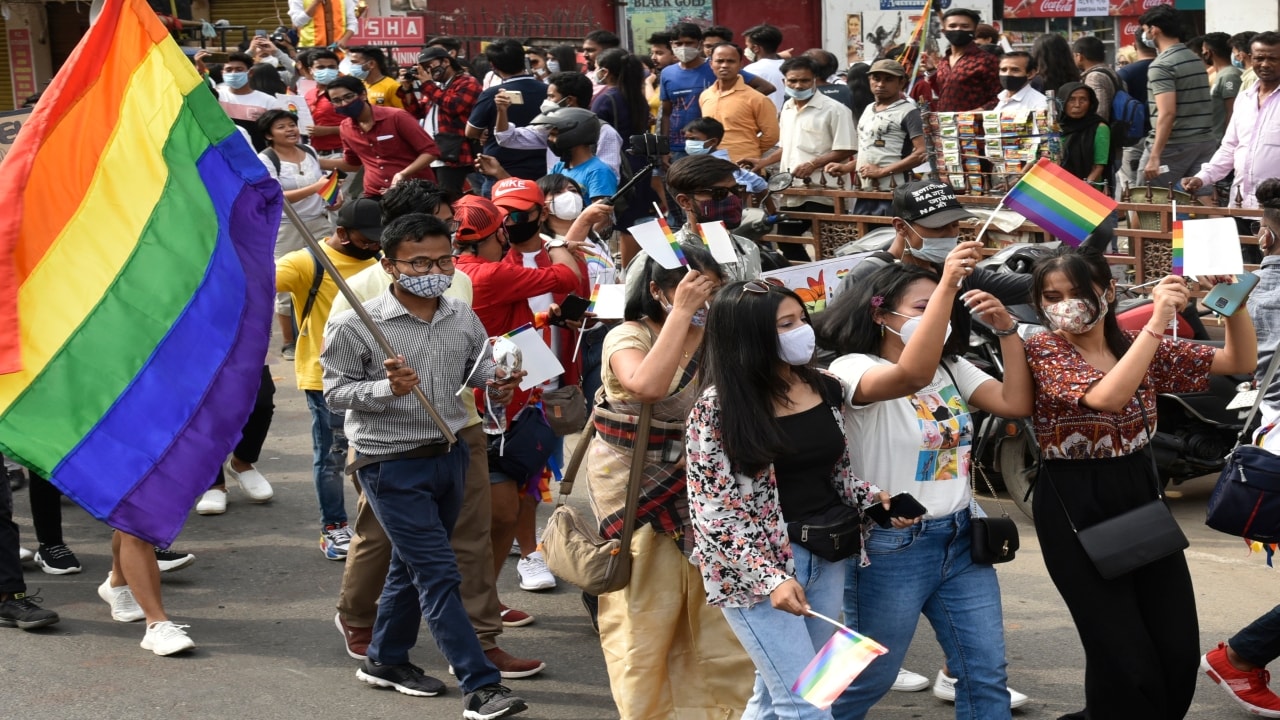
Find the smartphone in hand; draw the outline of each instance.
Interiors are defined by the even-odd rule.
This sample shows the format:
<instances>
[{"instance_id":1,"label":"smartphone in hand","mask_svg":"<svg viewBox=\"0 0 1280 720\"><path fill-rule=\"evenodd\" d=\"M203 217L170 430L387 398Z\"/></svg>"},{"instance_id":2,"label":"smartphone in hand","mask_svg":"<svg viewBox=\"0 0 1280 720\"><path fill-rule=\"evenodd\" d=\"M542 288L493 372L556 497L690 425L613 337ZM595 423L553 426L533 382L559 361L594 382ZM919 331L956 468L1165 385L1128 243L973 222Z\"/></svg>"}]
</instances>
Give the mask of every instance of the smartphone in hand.
<instances>
[{"instance_id":1,"label":"smartphone in hand","mask_svg":"<svg viewBox=\"0 0 1280 720\"><path fill-rule=\"evenodd\" d=\"M887 529L891 527L891 518L896 517L907 519L913 519L922 516L928 511L922 504L908 493L901 493L891 498L890 507L887 511L882 504L878 503L866 509L864 513L882 527Z\"/></svg>"},{"instance_id":2,"label":"smartphone in hand","mask_svg":"<svg viewBox=\"0 0 1280 720\"><path fill-rule=\"evenodd\" d=\"M553 317L550 321L552 325L565 326L566 321L580 321L591 304L590 300L570 293L560 305L561 313L558 317Z\"/></svg>"},{"instance_id":3,"label":"smartphone in hand","mask_svg":"<svg viewBox=\"0 0 1280 720\"><path fill-rule=\"evenodd\" d=\"M1236 276L1235 283L1217 283L1210 291L1203 300L1205 307L1223 317L1227 317L1233 314L1246 300L1249 294L1259 282L1258 276L1247 272Z\"/></svg>"}]
</instances>

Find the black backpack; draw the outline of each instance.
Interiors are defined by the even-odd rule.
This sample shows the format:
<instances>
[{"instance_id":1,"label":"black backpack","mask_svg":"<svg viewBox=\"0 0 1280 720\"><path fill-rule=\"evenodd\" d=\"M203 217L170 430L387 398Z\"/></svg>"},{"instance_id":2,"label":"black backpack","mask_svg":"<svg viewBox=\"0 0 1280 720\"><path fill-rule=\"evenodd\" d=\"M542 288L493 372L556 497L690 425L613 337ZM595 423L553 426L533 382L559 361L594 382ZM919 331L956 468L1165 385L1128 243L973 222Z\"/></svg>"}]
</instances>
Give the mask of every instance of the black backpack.
<instances>
[{"instance_id":1,"label":"black backpack","mask_svg":"<svg viewBox=\"0 0 1280 720\"><path fill-rule=\"evenodd\" d=\"M261 151L272 163L278 177L281 171L282 165L280 157L272 147L268 147ZM297 145L318 162L320 161L317 153L310 145Z\"/></svg>"}]
</instances>

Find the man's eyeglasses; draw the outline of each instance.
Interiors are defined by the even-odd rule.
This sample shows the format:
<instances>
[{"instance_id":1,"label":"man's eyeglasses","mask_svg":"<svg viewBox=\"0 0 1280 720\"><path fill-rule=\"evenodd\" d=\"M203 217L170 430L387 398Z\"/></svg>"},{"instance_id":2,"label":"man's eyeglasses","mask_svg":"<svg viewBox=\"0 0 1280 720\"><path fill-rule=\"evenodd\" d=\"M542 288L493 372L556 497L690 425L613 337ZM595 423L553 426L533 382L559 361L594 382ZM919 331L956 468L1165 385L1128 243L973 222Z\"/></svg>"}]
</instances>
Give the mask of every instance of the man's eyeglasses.
<instances>
[{"instance_id":1,"label":"man's eyeglasses","mask_svg":"<svg viewBox=\"0 0 1280 720\"><path fill-rule=\"evenodd\" d=\"M422 273L430 272L434 268L438 268L443 272L448 273L454 269L455 262L452 256L437 258L415 258L411 260L404 260L392 258L388 258L393 263L409 265L414 271Z\"/></svg>"},{"instance_id":2,"label":"man's eyeglasses","mask_svg":"<svg viewBox=\"0 0 1280 720\"><path fill-rule=\"evenodd\" d=\"M359 95L353 93L343 96L337 96L329 95L329 100L334 107L339 107L346 106L360 97Z\"/></svg>"},{"instance_id":3,"label":"man's eyeglasses","mask_svg":"<svg viewBox=\"0 0 1280 720\"><path fill-rule=\"evenodd\" d=\"M725 200L730 194L741 197L742 193L742 188L738 186L733 187L715 187L696 190L694 194L699 195L705 194L711 196L712 200L717 202Z\"/></svg>"}]
</instances>

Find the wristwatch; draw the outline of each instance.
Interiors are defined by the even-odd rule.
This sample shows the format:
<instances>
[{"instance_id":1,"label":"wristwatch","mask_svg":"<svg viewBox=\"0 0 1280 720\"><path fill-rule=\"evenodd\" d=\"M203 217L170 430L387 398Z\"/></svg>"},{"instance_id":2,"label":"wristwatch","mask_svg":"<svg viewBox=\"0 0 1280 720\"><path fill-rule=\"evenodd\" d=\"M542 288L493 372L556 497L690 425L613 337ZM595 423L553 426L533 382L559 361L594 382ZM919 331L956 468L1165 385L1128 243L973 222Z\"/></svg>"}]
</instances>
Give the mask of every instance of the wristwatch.
<instances>
[{"instance_id":1,"label":"wristwatch","mask_svg":"<svg viewBox=\"0 0 1280 720\"><path fill-rule=\"evenodd\" d=\"M568 245L568 240L562 237L549 241L545 246L548 250L558 248L566 248Z\"/></svg>"}]
</instances>

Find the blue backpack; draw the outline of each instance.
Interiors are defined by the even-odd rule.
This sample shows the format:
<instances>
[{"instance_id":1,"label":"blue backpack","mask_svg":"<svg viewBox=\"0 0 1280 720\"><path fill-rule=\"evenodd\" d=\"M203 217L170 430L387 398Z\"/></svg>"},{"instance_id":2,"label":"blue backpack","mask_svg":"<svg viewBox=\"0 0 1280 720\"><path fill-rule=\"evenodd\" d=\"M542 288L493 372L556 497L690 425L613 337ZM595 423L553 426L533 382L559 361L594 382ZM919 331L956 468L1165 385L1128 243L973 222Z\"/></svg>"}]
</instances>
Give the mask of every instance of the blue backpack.
<instances>
[{"instance_id":1,"label":"blue backpack","mask_svg":"<svg viewBox=\"0 0 1280 720\"><path fill-rule=\"evenodd\" d=\"M1148 109L1146 103L1135 98L1127 92L1124 82L1114 72L1104 68L1096 71L1103 72L1108 76L1116 90L1112 100L1110 126L1113 145L1128 147L1135 146L1148 136Z\"/></svg>"}]
</instances>

